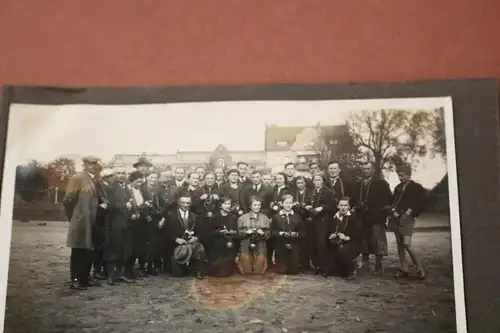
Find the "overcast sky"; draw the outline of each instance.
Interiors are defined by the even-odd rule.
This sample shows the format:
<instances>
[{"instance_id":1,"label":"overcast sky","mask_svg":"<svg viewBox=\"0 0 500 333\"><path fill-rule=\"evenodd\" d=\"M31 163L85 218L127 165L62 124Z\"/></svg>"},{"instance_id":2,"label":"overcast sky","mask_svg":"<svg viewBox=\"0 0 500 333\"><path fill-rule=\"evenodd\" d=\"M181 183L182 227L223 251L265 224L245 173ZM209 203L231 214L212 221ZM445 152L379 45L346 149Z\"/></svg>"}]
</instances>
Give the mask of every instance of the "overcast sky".
<instances>
[{"instance_id":1,"label":"overcast sky","mask_svg":"<svg viewBox=\"0 0 500 333\"><path fill-rule=\"evenodd\" d=\"M62 155L79 155L92 154L108 160L115 154L133 154L148 153L169 154L179 150L212 151L220 142L230 150L264 150L264 124L275 124L279 126L308 126L320 123L326 125L344 124L351 111L388 108L419 109L430 109L444 105L442 99L405 99L401 100L311 101L233 102L188 103L123 106L79 105L48 106L17 104L11 106L8 134L8 146L18 148L19 164L33 158L45 162ZM446 171L446 166L441 159L426 159L414 175L430 186L441 179Z\"/></svg>"}]
</instances>

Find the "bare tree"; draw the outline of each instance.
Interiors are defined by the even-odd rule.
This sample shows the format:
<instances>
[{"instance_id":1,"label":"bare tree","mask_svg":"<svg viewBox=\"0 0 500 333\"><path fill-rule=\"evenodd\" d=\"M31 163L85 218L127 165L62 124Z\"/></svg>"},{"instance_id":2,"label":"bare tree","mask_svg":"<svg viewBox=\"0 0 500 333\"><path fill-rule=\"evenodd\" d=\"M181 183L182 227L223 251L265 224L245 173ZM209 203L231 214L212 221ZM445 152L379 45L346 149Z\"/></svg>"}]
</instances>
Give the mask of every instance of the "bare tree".
<instances>
[{"instance_id":1,"label":"bare tree","mask_svg":"<svg viewBox=\"0 0 500 333\"><path fill-rule=\"evenodd\" d=\"M414 111L402 110L379 110L371 111L353 112L348 121L349 132L354 140L354 144L359 148L362 153L374 163L375 171L378 176L383 176L382 170L390 170L395 166L401 163L410 163L414 166L418 161L419 157L425 156L428 152L429 140L429 135L431 132L431 113L427 110L418 110Z\"/></svg>"}]
</instances>

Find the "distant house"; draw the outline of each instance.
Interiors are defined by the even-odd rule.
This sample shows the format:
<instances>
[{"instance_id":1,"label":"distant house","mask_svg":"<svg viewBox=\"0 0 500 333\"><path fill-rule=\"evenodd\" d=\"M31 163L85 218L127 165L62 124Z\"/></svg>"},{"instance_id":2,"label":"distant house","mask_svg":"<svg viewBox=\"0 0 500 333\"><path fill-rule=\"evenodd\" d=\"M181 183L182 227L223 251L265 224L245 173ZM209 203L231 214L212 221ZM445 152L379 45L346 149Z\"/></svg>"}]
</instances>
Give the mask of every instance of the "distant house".
<instances>
[{"instance_id":1,"label":"distant house","mask_svg":"<svg viewBox=\"0 0 500 333\"><path fill-rule=\"evenodd\" d=\"M283 165L288 162L293 162L299 164L299 168L307 169L308 163L319 160L321 144L321 138L336 132L345 132L347 127L343 126L284 127L269 124L265 129L265 143L262 151L229 151L224 145L220 144L211 151L185 151L179 150L173 154L119 154L115 155L108 166L123 165L130 171L133 170L133 164L141 157L147 157L153 165L161 166L193 168L200 165L223 166L234 167L238 161L244 161L257 168L273 169Z\"/></svg>"}]
</instances>

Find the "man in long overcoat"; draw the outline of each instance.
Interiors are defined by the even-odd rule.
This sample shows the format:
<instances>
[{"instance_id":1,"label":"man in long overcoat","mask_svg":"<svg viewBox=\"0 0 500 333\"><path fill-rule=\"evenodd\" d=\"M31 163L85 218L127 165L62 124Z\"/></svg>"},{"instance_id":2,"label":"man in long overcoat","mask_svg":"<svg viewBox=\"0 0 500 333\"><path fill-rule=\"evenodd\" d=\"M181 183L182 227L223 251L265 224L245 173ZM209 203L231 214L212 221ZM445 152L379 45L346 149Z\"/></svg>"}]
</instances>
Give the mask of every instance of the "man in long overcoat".
<instances>
[{"instance_id":1,"label":"man in long overcoat","mask_svg":"<svg viewBox=\"0 0 500 333\"><path fill-rule=\"evenodd\" d=\"M67 237L67 246L71 248L70 266L71 276L71 289L86 290L91 285L89 279L92 264L94 244L92 234L93 229L99 209L107 210L109 203L95 175L100 171L99 159L92 156L83 157L83 171L76 174L69 181L63 201L66 216L70 224L69 225Z\"/></svg>"}]
</instances>

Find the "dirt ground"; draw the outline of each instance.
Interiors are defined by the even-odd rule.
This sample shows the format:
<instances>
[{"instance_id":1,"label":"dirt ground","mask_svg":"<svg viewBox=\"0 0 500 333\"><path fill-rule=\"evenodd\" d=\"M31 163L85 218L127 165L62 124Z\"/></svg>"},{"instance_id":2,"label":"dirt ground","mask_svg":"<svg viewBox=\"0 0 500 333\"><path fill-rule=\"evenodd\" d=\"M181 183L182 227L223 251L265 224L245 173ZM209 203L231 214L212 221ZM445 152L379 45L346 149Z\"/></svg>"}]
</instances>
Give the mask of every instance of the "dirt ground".
<instances>
[{"instance_id":1,"label":"dirt ground","mask_svg":"<svg viewBox=\"0 0 500 333\"><path fill-rule=\"evenodd\" d=\"M411 332L442 333L455 332L454 300L450 242L450 233L446 231L419 232L414 237L414 244L421 254L429 273L428 280L395 281L391 276L397 265L394 236L389 234L390 249L385 276L376 278L365 274L350 282L337 278L325 278L312 275L281 277L270 274L260 278L234 277L194 281L190 278L175 279L168 276L149 277L132 285L109 286L105 284L82 292L70 291L67 287L69 250L65 247L66 223L52 222L40 227L37 222L14 222L6 308L5 332L11 333L136 332L299 332L357 332L402 333Z\"/></svg>"}]
</instances>

